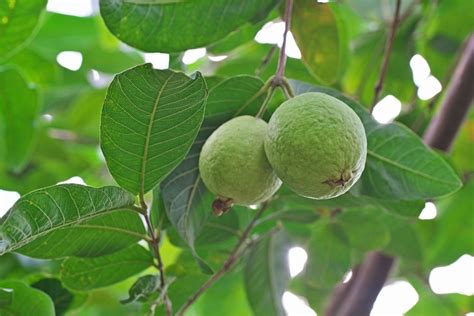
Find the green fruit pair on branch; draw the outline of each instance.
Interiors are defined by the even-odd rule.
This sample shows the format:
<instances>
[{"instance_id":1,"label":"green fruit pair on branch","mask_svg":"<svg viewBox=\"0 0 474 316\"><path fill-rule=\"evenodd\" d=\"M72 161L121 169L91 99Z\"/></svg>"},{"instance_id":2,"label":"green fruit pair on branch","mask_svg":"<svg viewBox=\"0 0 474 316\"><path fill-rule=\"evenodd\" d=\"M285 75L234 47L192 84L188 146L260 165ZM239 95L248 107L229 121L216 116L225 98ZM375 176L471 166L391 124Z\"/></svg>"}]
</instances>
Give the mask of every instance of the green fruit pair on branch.
<instances>
[{"instance_id":1,"label":"green fruit pair on branch","mask_svg":"<svg viewBox=\"0 0 474 316\"><path fill-rule=\"evenodd\" d=\"M356 113L347 105L334 97L321 93L310 92L299 95L282 103L273 114L268 124L261 119L250 116L237 117L220 126L207 140L202 149L199 162L199 167L202 179L208 189L219 197L213 206L216 214L220 215L219 208L224 210L232 204L250 205L265 201L275 193L283 182L296 193L305 197L317 199L327 199L336 197L348 191L360 177L364 169L367 151L367 142L363 125Z\"/></svg>"}]
</instances>

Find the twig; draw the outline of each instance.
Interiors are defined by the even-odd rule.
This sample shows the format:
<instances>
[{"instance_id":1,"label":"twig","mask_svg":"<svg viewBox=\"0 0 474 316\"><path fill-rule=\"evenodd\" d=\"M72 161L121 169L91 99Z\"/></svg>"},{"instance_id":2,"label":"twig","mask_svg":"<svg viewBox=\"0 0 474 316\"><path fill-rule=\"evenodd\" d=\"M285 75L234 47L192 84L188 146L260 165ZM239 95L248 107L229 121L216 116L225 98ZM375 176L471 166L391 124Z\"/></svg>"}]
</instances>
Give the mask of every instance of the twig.
<instances>
[{"instance_id":1,"label":"twig","mask_svg":"<svg viewBox=\"0 0 474 316\"><path fill-rule=\"evenodd\" d=\"M283 37L283 41L282 46L280 52L277 70L272 82L274 87L281 86L286 64L286 52L287 36L290 26L291 22L292 8L293 4L293 0L286 0L286 4L285 9L284 16L283 18L285 23L285 27Z\"/></svg>"},{"instance_id":2,"label":"twig","mask_svg":"<svg viewBox=\"0 0 474 316\"><path fill-rule=\"evenodd\" d=\"M227 272L232 268L239 258L241 253L242 247L246 241L251 231L255 226L259 217L260 217L266 208L268 203L264 202L252 220L247 226L238 242L229 256L219 271L218 271L199 288L187 301L180 309L176 315L177 316L183 316L189 307L210 287L217 281Z\"/></svg>"},{"instance_id":3,"label":"twig","mask_svg":"<svg viewBox=\"0 0 474 316\"><path fill-rule=\"evenodd\" d=\"M396 32L398 26L401 3L401 0L397 0L395 12L394 16L387 40L386 45L384 56L380 72L378 81L375 87L374 96L371 108L371 112L378 101L380 94L382 90L386 74L391 53Z\"/></svg>"},{"instance_id":4,"label":"twig","mask_svg":"<svg viewBox=\"0 0 474 316\"><path fill-rule=\"evenodd\" d=\"M151 239L149 242L149 244L157 261L156 267L158 268L160 276L160 290L162 294L167 316L172 316L171 303L168 296L166 292L167 290L164 274L164 267L160 252L159 250L160 236L156 234L152 224L151 223L150 216L147 205L145 201L143 192L140 192L139 197L142 212L140 213L144 216L147 229Z\"/></svg>"},{"instance_id":5,"label":"twig","mask_svg":"<svg viewBox=\"0 0 474 316\"><path fill-rule=\"evenodd\" d=\"M445 151L449 151L461 126L468 113L474 97L474 93L471 88L474 84L474 34L471 34L464 49L461 57L457 65L452 79L448 87L443 101L440 110L436 116L430 123L424 136L424 141L428 146ZM371 253L367 257L361 267L357 278L354 279L354 284L349 294L336 315L338 316L361 315L369 315L370 311L377 296L384 284L395 262L395 258L378 253Z\"/></svg>"},{"instance_id":6,"label":"twig","mask_svg":"<svg viewBox=\"0 0 474 316\"><path fill-rule=\"evenodd\" d=\"M270 101L276 88L281 87L284 93L287 98L293 97L294 95L290 85L288 83L284 77L284 73L286 64L286 53L287 35L290 27L292 10L293 0L286 0L285 12L284 13L285 31L284 29L282 48L281 46L280 52L277 70L275 75L268 80L269 86L265 85L264 87L266 90L270 89L269 94L260 108L256 116L258 118L262 117L265 112Z\"/></svg>"}]
</instances>

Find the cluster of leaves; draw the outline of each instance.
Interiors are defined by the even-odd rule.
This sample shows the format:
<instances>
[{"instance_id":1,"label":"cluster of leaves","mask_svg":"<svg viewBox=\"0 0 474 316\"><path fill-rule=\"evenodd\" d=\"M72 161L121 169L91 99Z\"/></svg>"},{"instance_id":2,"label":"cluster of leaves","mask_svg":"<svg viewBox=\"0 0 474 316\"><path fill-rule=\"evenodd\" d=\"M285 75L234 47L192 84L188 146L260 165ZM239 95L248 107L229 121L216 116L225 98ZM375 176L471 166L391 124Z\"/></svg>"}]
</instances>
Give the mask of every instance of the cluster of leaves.
<instances>
[{"instance_id":1,"label":"cluster of leaves","mask_svg":"<svg viewBox=\"0 0 474 316\"><path fill-rule=\"evenodd\" d=\"M46 0L31 0L0 3L0 189L21 192L21 198L0 220L0 314L27 315L60 315L82 307L81 314L108 313L120 314L155 309L165 289L176 311L224 262L256 211L238 206L219 218L211 216L210 206L214 197L205 187L199 177L198 162L201 146L214 129L236 115L256 114L267 94L264 82L275 72L277 57L268 53L273 48L252 41L263 24L276 18L282 11L277 0L252 1L232 0L204 1L100 0L100 16L81 18L45 12ZM269 204L264 217L259 219L237 268L226 274L192 307L195 314L258 315L285 315L280 297L288 289L306 297L313 308L321 312L334 285L370 251L377 250L403 259L396 276L410 279L420 293L419 310L465 311L469 303L464 297L436 297L422 281L433 267L449 263L464 253L473 253L469 200L474 188L471 180L459 192L440 201L438 218L430 223L416 220L426 200L441 198L459 190L461 183L450 162L462 173L474 171L467 147L472 143L472 120L460 137L451 160L427 148L417 134L398 122L380 126L364 108L372 99L384 42L393 8L377 1L360 1L356 4L319 4L309 0L295 1L291 27L303 59L288 59L286 73L296 94L320 90L342 100L360 116L368 136L368 158L365 172L356 186L340 198L324 201L303 199L283 187ZM400 27L388 69L384 93L394 94L409 107L400 120L421 134L437 104L412 100L416 91L408 65L412 54L420 51L428 60L436 77L447 78L456 52L472 26L473 19L459 20L456 12L472 12L464 0L435 3L404 2ZM165 265L166 287L162 288L155 255L148 246L152 241L141 219L144 201L151 201L151 225L162 237L160 250ZM305 271L290 284L287 259L288 249L295 244L307 248L309 259ZM140 50L170 52L170 65L179 71L153 69L136 50L123 46L119 40ZM182 64L181 51L206 46L210 54L226 54L229 58L219 63L201 59L191 66ZM62 51L79 51L83 57L82 67L74 72L58 66L55 56ZM115 74L107 90L90 79L92 69L106 79ZM90 186L55 183L79 174ZM276 93L267 115L284 99ZM156 315L164 314L163 306L157 306ZM118 295L127 305L117 307ZM125 283L96 291L127 279ZM442 27L455 24L456 30ZM143 272L141 278L128 279Z\"/></svg>"}]
</instances>

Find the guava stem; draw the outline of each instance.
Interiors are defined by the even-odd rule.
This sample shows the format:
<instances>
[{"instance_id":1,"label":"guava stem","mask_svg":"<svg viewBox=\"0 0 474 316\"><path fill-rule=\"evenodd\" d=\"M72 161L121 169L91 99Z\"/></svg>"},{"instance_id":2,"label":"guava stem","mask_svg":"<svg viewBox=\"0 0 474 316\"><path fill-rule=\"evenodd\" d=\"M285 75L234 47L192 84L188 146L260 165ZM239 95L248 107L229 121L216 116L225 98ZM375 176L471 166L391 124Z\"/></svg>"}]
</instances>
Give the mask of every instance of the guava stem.
<instances>
[{"instance_id":1,"label":"guava stem","mask_svg":"<svg viewBox=\"0 0 474 316\"><path fill-rule=\"evenodd\" d=\"M370 112L372 112L375 105L378 102L380 94L383 88L385 77L388 67L388 65L391 53L396 32L399 22L399 17L401 4L401 0L397 0L396 5L394 17L389 31L389 35L387 39L386 44L385 51L382 64L379 75L379 78L375 87L374 95L372 104Z\"/></svg>"},{"instance_id":2,"label":"guava stem","mask_svg":"<svg viewBox=\"0 0 474 316\"><path fill-rule=\"evenodd\" d=\"M293 2L293 0L287 0L286 3L284 15L285 29L284 28L283 41L282 46L280 51L279 60L277 71L273 81L276 85L280 85L283 77L286 65L286 53L287 35L290 27Z\"/></svg>"}]
</instances>

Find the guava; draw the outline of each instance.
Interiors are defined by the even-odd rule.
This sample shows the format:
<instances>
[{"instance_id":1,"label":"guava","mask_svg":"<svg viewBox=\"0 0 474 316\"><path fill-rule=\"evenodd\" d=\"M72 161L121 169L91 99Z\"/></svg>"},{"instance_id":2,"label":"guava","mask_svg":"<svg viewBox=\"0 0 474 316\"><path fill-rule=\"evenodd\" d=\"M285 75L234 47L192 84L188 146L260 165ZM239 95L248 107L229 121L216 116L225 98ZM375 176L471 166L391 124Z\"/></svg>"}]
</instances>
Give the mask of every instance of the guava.
<instances>
[{"instance_id":1,"label":"guava","mask_svg":"<svg viewBox=\"0 0 474 316\"><path fill-rule=\"evenodd\" d=\"M364 169L367 151L367 143L365 131L362 122L353 110L343 102L329 95L315 92L309 92L297 96L282 103L273 114L269 122L268 132L264 141L265 150L269 161L279 178L293 191L302 196L317 199L327 199L336 197L348 191L360 177Z\"/></svg>"},{"instance_id":2,"label":"guava","mask_svg":"<svg viewBox=\"0 0 474 316\"><path fill-rule=\"evenodd\" d=\"M220 203L232 203L249 206L267 200L277 191L281 184L266 157L263 143L269 125L263 120L250 116L239 116L228 121L215 130L206 141L202 148L199 160L199 169L202 180L208 189L220 197L222 201L212 207L219 207Z\"/></svg>"}]
</instances>

